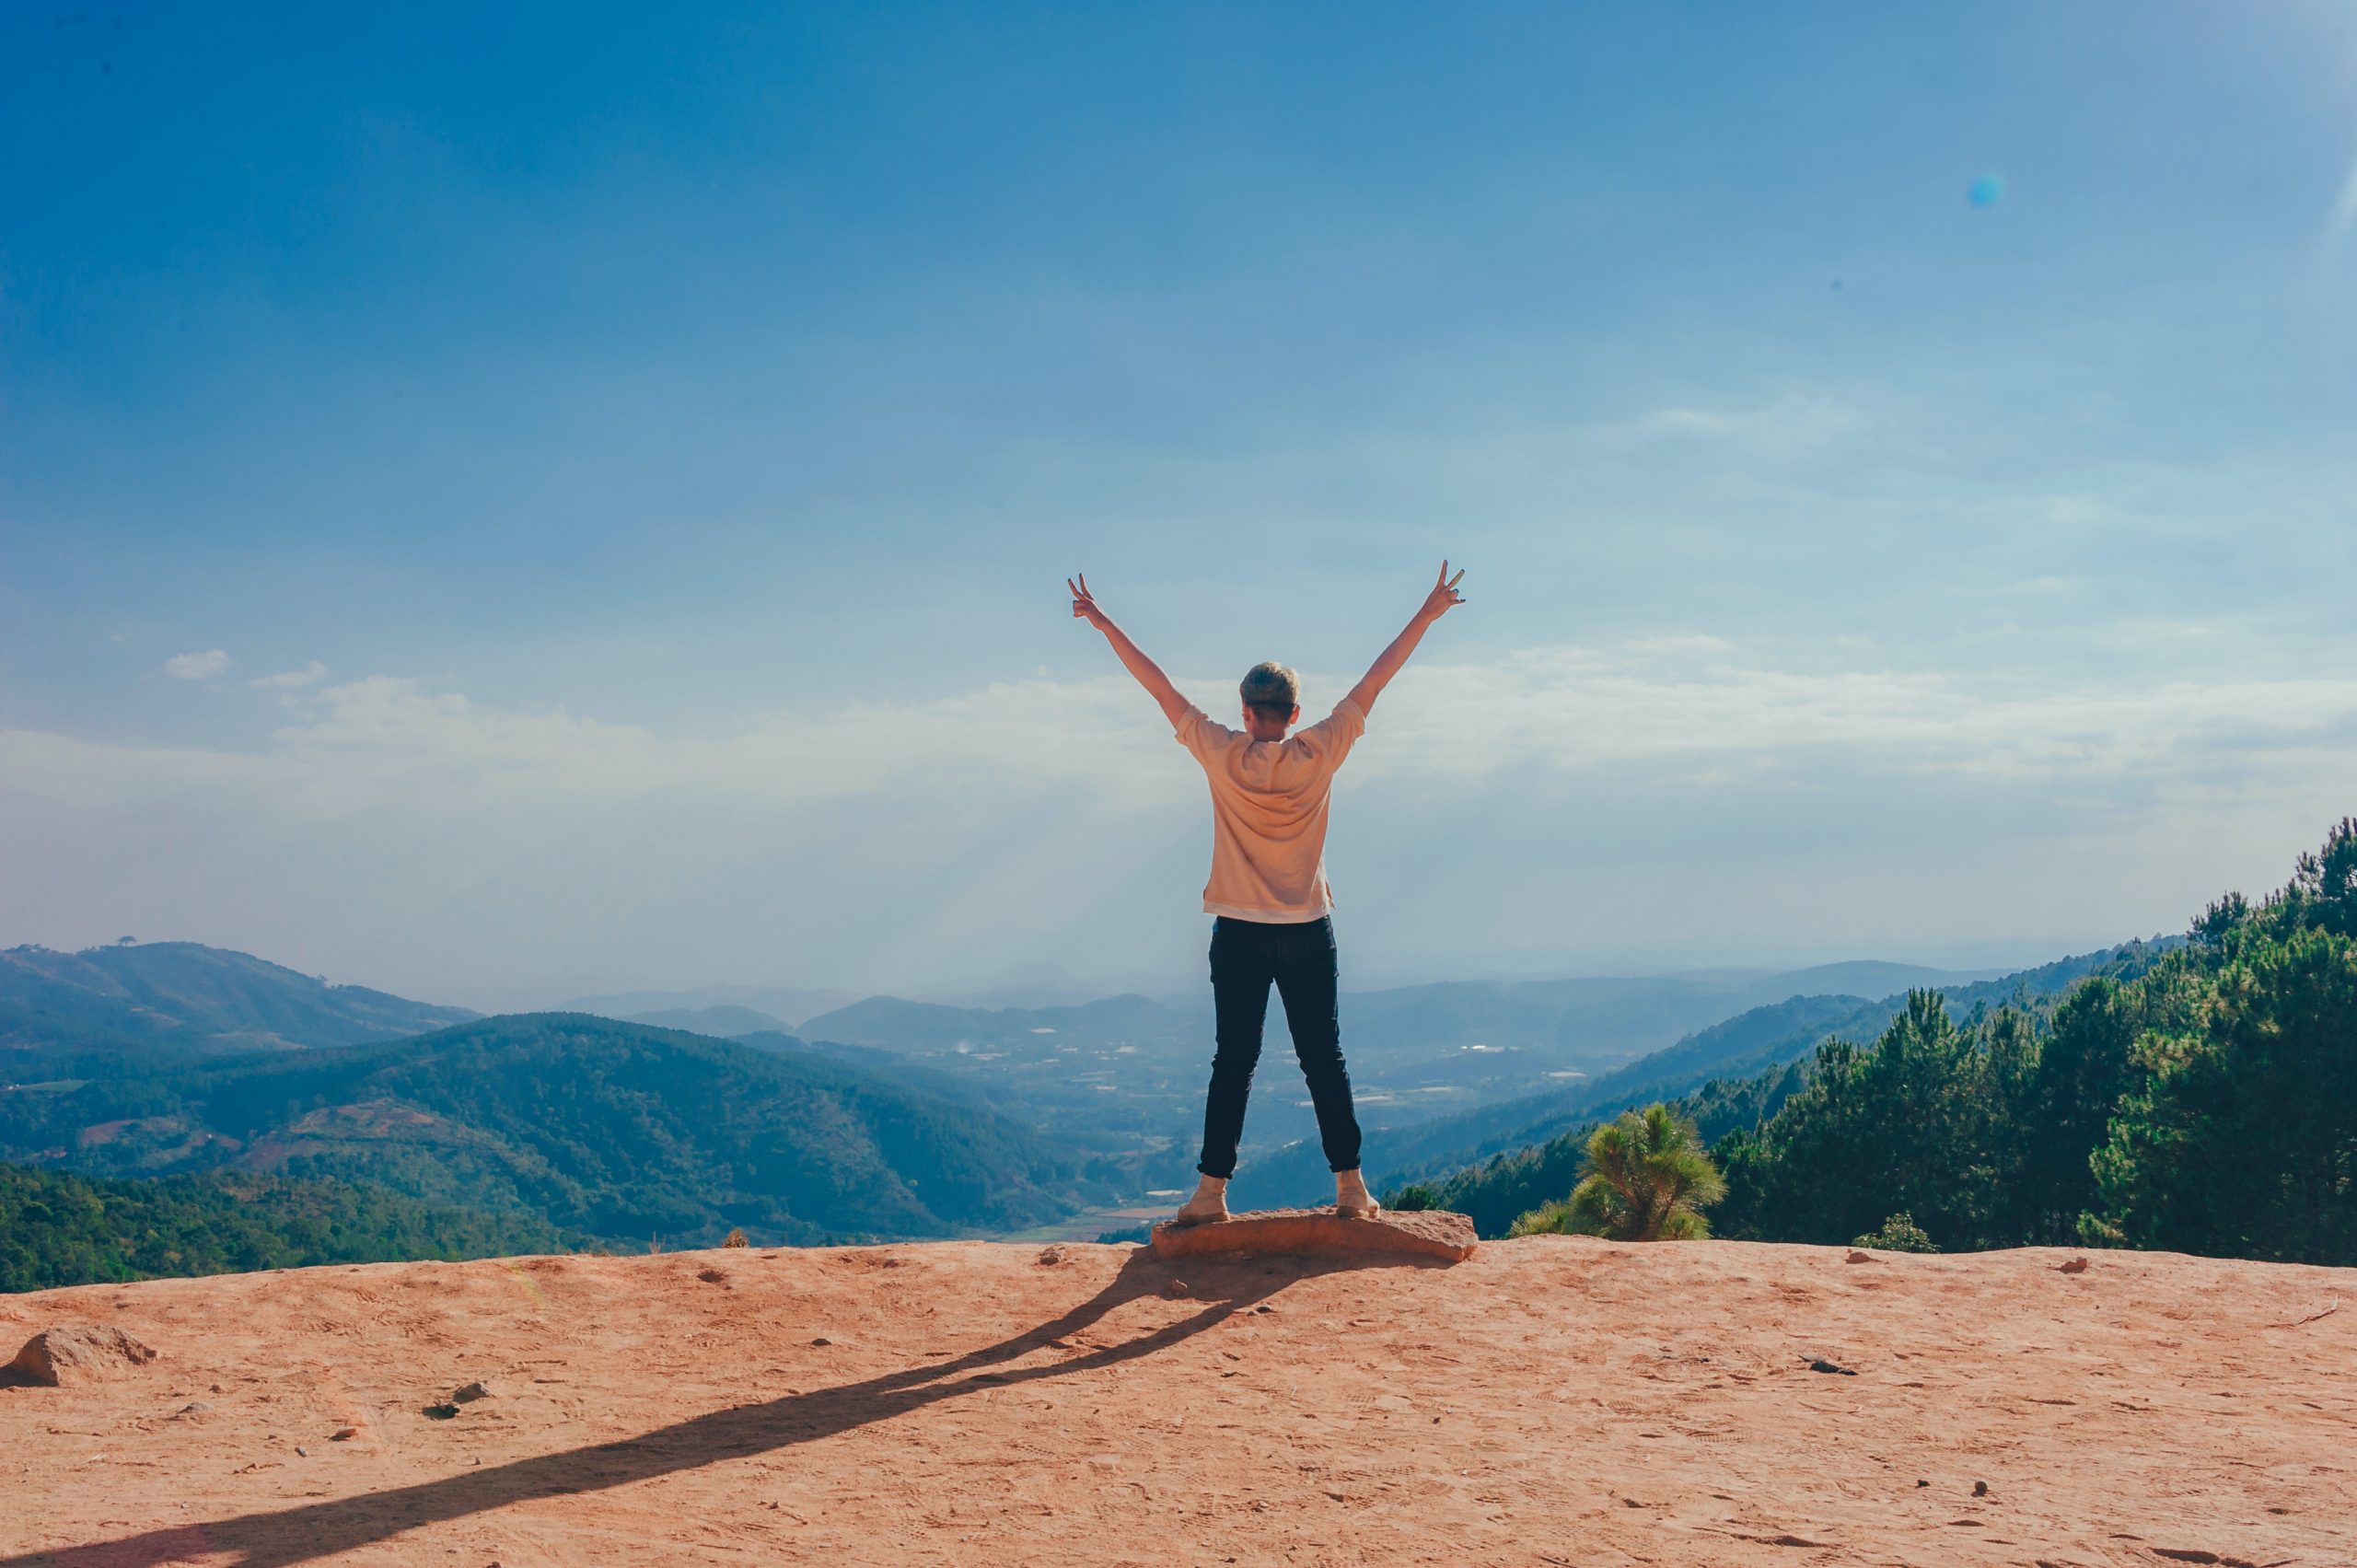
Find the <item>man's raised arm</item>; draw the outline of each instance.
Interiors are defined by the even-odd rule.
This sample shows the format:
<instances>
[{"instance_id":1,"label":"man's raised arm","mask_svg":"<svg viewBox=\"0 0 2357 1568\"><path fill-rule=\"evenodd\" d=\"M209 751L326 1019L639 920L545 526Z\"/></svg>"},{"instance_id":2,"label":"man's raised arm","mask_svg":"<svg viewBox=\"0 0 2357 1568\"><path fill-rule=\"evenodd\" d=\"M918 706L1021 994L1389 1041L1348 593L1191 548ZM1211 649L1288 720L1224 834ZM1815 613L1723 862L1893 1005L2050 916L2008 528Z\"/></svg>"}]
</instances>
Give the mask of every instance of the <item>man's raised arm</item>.
<instances>
[{"instance_id":1,"label":"man's raised arm","mask_svg":"<svg viewBox=\"0 0 2357 1568\"><path fill-rule=\"evenodd\" d=\"M1388 645L1347 697L1364 714L1370 713L1377 697L1412 655L1426 629L1450 609L1465 601L1455 587L1464 575L1461 569L1452 579L1445 560L1434 586L1406 628Z\"/></svg>"},{"instance_id":2,"label":"man's raised arm","mask_svg":"<svg viewBox=\"0 0 2357 1568\"><path fill-rule=\"evenodd\" d=\"M1175 729L1191 704L1179 693L1158 666L1132 643L1124 632L1097 606L1082 575L1066 582L1074 596L1073 613L1102 633L1125 668L1159 704Z\"/></svg>"}]
</instances>

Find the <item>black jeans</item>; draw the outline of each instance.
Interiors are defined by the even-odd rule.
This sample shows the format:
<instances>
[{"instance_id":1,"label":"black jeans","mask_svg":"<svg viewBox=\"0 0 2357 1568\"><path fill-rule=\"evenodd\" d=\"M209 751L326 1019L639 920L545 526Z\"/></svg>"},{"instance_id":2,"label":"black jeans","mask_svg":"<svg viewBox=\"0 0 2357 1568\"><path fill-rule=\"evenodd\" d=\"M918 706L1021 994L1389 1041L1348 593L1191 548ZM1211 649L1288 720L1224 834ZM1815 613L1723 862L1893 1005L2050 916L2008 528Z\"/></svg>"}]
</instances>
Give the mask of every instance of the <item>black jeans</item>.
<instances>
[{"instance_id":1,"label":"black jeans","mask_svg":"<svg viewBox=\"0 0 2357 1568\"><path fill-rule=\"evenodd\" d=\"M1259 923L1223 916L1215 919L1210 954L1216 1013L1216 1049L1206 1104L1200 1173L1223 1179L1234 1174L1251 1079L1260 1053L1270 983L1274 982L1284 1007L1287 1023L1316 1111L1324 1153L1333 1171L1355 1170L1360 1165L1361 1135L1339 1037L1337 951L1330 917L1306 923Z\"/></svg>"}]
</instances>

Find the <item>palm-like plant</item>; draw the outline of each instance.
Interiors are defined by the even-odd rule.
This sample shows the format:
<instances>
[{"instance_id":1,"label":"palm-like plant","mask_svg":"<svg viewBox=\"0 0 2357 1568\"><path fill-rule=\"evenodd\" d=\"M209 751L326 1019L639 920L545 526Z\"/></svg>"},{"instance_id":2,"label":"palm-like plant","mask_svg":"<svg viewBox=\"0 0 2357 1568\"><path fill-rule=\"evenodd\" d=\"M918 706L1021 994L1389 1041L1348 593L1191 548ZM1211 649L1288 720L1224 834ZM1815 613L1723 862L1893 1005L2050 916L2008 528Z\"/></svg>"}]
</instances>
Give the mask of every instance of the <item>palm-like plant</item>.
<instances>
[{"instance_id":1,"label":"palm-like plant","mask_svg":"<svg viewBox=\"0 0 2357 1568\"><path fill-rule=\"evenodd\" d=\"M1726 1187L1692 1122L1657 1103L1641 1113L1631 1110L1596 1130L1588 1141L1585 1172L1568 1200L1550 1203L1518 1218L1509 1234L1573 1233L1639 1241L1699 1238L1708 1235L1708 1224L1701 1211L1723 1197Z\"/></svg>"}]
</instances>

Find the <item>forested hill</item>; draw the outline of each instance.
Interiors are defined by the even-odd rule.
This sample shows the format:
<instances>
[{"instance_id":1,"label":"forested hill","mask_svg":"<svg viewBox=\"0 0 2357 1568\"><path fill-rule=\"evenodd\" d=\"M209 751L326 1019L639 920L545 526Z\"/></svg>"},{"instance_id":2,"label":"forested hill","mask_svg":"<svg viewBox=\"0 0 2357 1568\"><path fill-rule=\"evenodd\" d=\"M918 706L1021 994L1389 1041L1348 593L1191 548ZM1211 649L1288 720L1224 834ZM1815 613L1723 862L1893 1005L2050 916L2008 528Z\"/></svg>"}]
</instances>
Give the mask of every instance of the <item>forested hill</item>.
<instances>
[{"instance_id":1,"label":"forested hill","mask_svg":"<svg viewBox=\"0 0 2357 1568\"><path fill-rule=\"evenodd\" d=\"M474 1018L468 1009L434 1005L355 985L338 985L243 953L185 942L110 946L71 954L31 946L0 951L0 1083L122 1070L126 1059L151 1066L260 1050L358 1045L413 1035Z\"/></svg>"},{"instance_id":2,"label":"forested hill","mask_svg":"<svg viewBox=\"0 0 2357 1568\"><path fill-rule=\"evenodd\" d=\"M1706 1138L1757 1124L1807 1082L1805 1066L1828 1040L1872 1040L1909 1009L1910 995L1931 994L1949 1019L1968 1025L1995 1009L2011 1009L2029 1018L2049 1017L2078 984L2092 977L2128 981L2148 970L2184 941L2181 937L2129 943L1938 993L1911 993L1871 1002L1853 997L1798 997L1741 1015L1591 1083L1527 1106L1534 1113L1506 1122L1499 1108L1419 1129L1385 1165L1381 1178L1388 1186L1418 1186L1498 1235L1521 1213L1567 1192L1580 1167L1585 1138L1595 1123L1635 1107L1661 1100L1699 1123Z\"/></svg>"},{"instance_id":3,"label":"forested hill","mask_svg":"<svg viewBox=\"0 0 2357 1568\"><path fill-rule=\"evenodd\" d=\"M1866 1040L1880 1032L1907 1003L1903 991L1876 999L1843 994L1791 994L1693 1031L1671 1045L1590 1080L1401 1127L1377 1127L1368 1135L1367 1156L1371 1178L1387 1186L1435 1180L1487 1159L1539 1145L1627 1107L1694 1093L1713 1080L1747 1078L1808 1057L1820 1042L1834 1036ZM2077 981L2094 973L2140 973L2179 938L2152 942L2131 942L1993 978L1942 987L1946 1005L1959 1018L2000 1005L2050 1006ZM1316 1177L1315 1146L1281 1150L1253 1168L1255 1179L1275 1178L1296 1184ZM1899 967L1852 963L1779 978L1788 984L1813 978L1872 979Z\"/></svg>"},{"instance_id":4,"label":"forested hill","mask_svg":"<svg viewBox=\"0 0 2357 1568\"><path fill-rule=\"evenodd\" d=\"M1810 1056L1821 1042L1830 1038L1864 1039L1878 1034L1907 1007L1910 992L1903 991L1872 1001L1848 996L1794 996L1785 1002L1753 1009L1585 1085L1572 1110L1584 1117L1605 1115L1655 1099L1691 1093L1715 1079L1747 1078ZM2006 1006L2032 1013L2050 1012L2073 987L2092 975L2128 980L2147 970L2183 938L2160 938L2118 945L1991 979L1936 989L1945 1011L1958 1020ZM1561 1118L1546 1130L1552 1132L1567 1123Z\"/></svg>"},{"instance_id":5,"label":"forested hill","mask_svg":"<svg viewBox=\"0 0 2357 1568\"><path fill-rule=\"evenodd\" d=\"M425 1203L371 1183L293 1179L238 1170L149 1180L111 1180L0 1164L0 1293L84 1283L338 1263L464 1258L564 1250L567 1239L552 1226L528 1216Z\"/></svg>"},{"instance_id":6,"label":"forested hill","mask_svg":"<svg viewBox=\"0 0 2357 1568\"><path fill-rule=\"evenodd\" d=\"M262 1057L165 1074L0 1093L0 1158L95 1175L168 1174L225 1168L371 1180L424 1201L530 1216L553 1227L627 1244L711 1245L734 1226L764 1242L936 1236L1015 1227L1056 1217L1109 1194L1028 1130L981 1105L775 1041L769 1050L575 1014L497 1016L390 1044Z\"/></svg>"},{"instance_id":7,"label":"forested hill","mask_svg":"<svg viewBox=\"0 0 2357 1568\"><path fill-rule=\"evenodd\" d=\"M2317 854L2300 855L2287 885L2256 903L2230 893L2200 915L2188 939L2142 949L2082 976L2061 994L2026 985L1991 1011L1919 991L1873 1032L1828 1040L1805 1061L1707 1085L1668 1103L1695 1122L1722 1166L1728 1191L1708 1216L1714 1233L1750 1239L1864 1245L1868 1236L1956 1250L2026 1245L2124 1244L2201 1253L2349 1266L2357 1263L2357 821L2342 820ZM1502 1234L1516 1215L1568 1194L1580 1177L1586 1126L1420 1186L1410 1201L1468 1211L1487 1234Z\"/></svg>"}]
</instances>

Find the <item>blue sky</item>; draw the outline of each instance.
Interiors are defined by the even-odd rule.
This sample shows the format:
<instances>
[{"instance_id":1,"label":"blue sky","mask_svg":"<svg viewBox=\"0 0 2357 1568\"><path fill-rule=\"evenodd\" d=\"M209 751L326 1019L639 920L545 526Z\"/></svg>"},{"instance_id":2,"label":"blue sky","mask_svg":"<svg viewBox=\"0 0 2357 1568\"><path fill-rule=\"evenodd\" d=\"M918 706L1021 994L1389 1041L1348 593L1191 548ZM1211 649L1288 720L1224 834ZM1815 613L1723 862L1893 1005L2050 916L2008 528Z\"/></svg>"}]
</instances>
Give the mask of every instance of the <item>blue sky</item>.
<instances>
[{"instance_id":1,"label":"blue sky","mask_svg":"<svg viewBox=\"0 0 2357 1568\"><path fill-rule=\"evenodd\" d=\"M1398 626L1443 553L1468 566L1469 606L1436 631L1348 772L1329 857L1359 979L1875 955L1983 958L2177 927L2217 889L2267 887L2357 798L2357 19L2345 6L381 8L379 12L56 3L0 17L0 941L191 936L433 996L504 1006L582 990L731 980L923 990L1019 977L1189 984L1208 829L1189 764L1061 597L1074 568L1216 714L1245 665L1283 656L1330 701Z\"/></svg>"}]
</instances>

